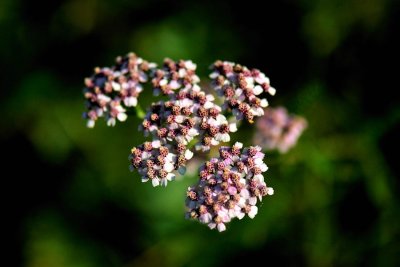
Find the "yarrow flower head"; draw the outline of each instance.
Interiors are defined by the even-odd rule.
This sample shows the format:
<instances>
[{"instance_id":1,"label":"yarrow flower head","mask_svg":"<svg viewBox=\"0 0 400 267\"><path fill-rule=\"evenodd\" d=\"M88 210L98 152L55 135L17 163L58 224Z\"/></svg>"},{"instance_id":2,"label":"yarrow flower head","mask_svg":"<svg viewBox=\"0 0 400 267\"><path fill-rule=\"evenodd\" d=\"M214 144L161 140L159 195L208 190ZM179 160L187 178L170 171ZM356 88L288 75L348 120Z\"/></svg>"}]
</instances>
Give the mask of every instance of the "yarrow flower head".
<instances>
[{"instance_id":1,"label":"yarrow flower head","mask_svg":"<svg viewBox=\"0 0 400 267\"><path fill-rule=\"evenodd\" d=\"M115 66L102 68L96 67L92 76L85 79L85 84L84 95L87 101L86 103L88 111L83 115L87 120L87 126L91 128L95 126L95 122L100 116L105 118L108 126L115 126L116 120L123 121L127 120L126 107L135 107L137 104L137 99L143 88L143 84L148 81L148 75L149 71L156 67L156 64L147 62L133 53L129 53L126 57L117 57Z\"/></svg>"},{"instance_id":2,"label":"yarrow flower head","mask_svg":"<svg viewBox=\"0 0 400 267\"><path fill-rule=\"evenodd\" d=\"M277 149L280 153L285 153L296 144L298 139L307 127L307 121L302 117L288 114L287 110L283 107L276 108L267 108L264 115L256 121L256 126L257 130L253 141L258 144L262 144L263 149L270 150Z\"/></svg>"},{"instance_id":3,"label":"yarrow flower head","mask_svg":"<svg viewBox=\"0 0 400 267\"><path fill-rule=\"evenodd\" d=\"M258 117L264 114L263 108L268 107L268 102L266 98L258 98L264 93L268 93L271 95L275 95L276 89L270 86L270 82L268 77L258 69L253 69L249 70L247 67L227 61L216 61L212 66L212 73L209 75L212 80L212 85L219 95L224 97L225 101L223 108L226 109L230 109L239 121L244 118L250 122L253 122L254 117Z\"/></svg>"},{"instance_id":4,"label":"yarrow flower head","mask_svg":"<svg viewBox=\"0 0 400 267\"><path fill-rule=\"evenodd\" d=\"M286 110L264 109L269 105L265 95L275 95L275 89L270 86L270 81L260 70L225 61L217 61L212 65L211 82L212 91L205 91L196 72L197 66L190 60L180 60L176 61L167 58L160 67L144 60L132 52L123 57L118 57L114 66L95 69L94 74L85 80L84 96L86 100L87 111L83 114L89 128L93 128L98 118L104 117L108 126L114 126L117 121L126 121L130 109L136 110L135 114L141 121L139 128L148 140L132 148L129 156L130 170L138 172L142 182L150 182L154 186L165 186L179 174L183 175L196 150L204 160L213 146L219 146L219 157L212 158L201 165L198 174L199 178L196 184L188 188L186 195L186 216L221 232L232 219L241 219L247 215L253 219L258 211L257 203L262 201L263 197L274 194L274 190L266 184L263 173L268 169L264 161L264 154L259 146L244 148L242 143L237 142L232 146L220 146L231 141L231 133L236 132L241 119L252 123L258 116L257 124L258 132L255 141L260 144L266 144L266 149L277 148L281 151L285 151L294 144L305 127L305 121L287 115ZM146 86L152 88L154 97L161 95L161 99L155 100L144 113L139 106L139 96ZM189 165L191 173L200 163L196 167ZM200 157L197 153L197 159L191 162L199 162ZM222 97L216 99L216 94Z\"/></svg>"},{"instance_id":5,"label":"yarrow flower head","mask_svg":"<svg viewBox=\"0 0 400 267\"><path fill-rule=\"evenodd\" d=\"M226 230L226 224L235 218L241 219L247 214L250 218L254 218L258 211L257 202L262 200L263 197L274 193L273 188L266 185L263 174L268 169L266 164L263 161L264 155L261 151L260 147L251 147L242 149L242 143L236 142L234 146L230 147L222 147L218 150L220 154L218 158L213 158L205 163L200 169L199 177L199 182L194 186L188 188L186 204L187 208L187 218L198 220L201 223L206 224L212 229L216 228L220 232Z\"/></svg>"}]
</instances>

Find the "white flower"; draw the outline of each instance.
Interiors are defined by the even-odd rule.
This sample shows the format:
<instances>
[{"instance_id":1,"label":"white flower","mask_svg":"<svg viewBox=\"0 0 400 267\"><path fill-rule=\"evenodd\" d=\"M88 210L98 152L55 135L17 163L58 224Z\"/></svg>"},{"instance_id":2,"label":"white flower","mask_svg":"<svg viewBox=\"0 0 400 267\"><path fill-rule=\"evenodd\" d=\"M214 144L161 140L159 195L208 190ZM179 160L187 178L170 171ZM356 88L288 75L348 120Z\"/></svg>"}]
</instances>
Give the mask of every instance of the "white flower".
<instances>
[{"instance_id":1,"label":"white flower","mask_svg":"<svg viewBox=\"0 0 400 267\"><path fill-rule=\"evenodd\" d=\"M175 174L171 173L168 173L166 177L167 180L169 181L173 181L175 178Z\"/></svg>"},{"instance_id":2,"label":"white flower","mask_svg":"<svg viewBox=\"0 0 400 267\"><path fill-rule=\"evenodd\" d=\"M243 148L243 143L239 142L235 142L234 147L241 149Z\"/></svg>"},{"instance_id":3,"label":"white flower","mask_svg":"<svg viewBox=\"0 0 400 267\"><path fill-rule=\"evenodd\" d=\"M268 170L268 169L267 165L264 163L260 165L259 166L259 167L263 173L264 172Z\"/></svg>"},{"instance_id":4,"label":"white flower","mask_svg":"<svg viewBox=\"0 0 400 267\"><path fill-rule=\"evenodd\" d=\"M246 77L245 80L247 84L247 88L252 88L254 85L254 81L253 77Z\"/></svg>"},{"instance_id":5,"label":"white flower","mask_svg":"<svg viewBox=\"0 0 400 267\"><path fill-rule=\"evenodd\" d=\"M254 95L258 95L262 93L263 92L263 88L259 85L256 85L253 89L253 91Z\"/></svg>"},{"instance_id":6,"label":"white flower","mask_svg":"<svg viewBox=\"0 0 400 267\"><path fill-rule=\"evenodd\" d=\"M179 115L175 116L175 121L178 123L183 123L183 122L185 118L183 115Z\"/></svg>"},{"instance_id":7,"label":"white flower","mask_svg":"<svg viewBox=\"0 0 400 267\"><path fill-rule=\"evenodd\" d=\"M124 104L128 107L132 106L136 106L137 104L137 98L130 96L131 97L126 97L124 100Z\"/></svg>"},{"instance_id":8,"label":"white flower","mask_svg":"<svg viewBox=\"0 0 400 267\"><path fill-rule=\"evenodd\" d=\"M117 118L119 121L125 121L127 119L127 115L124 113L118 113Z\"/></svg>"},{"instance_id":9,"label":"white flower","mask_svg":"<svg viewBox=\"0 0 400 267\"><path fill-rule=\"evenodd\" d=\"M260 107L253 107L252 106L251 111L254 116L259 116L257 117L264 115L264 110Z\"/></svg>"},{"instance_id":10,"label":"white flower","mask_svg":"<svg viewBox=\"0 0 400 267\"><path fill-rule=\"evenodd\" d=\"M143 61L143 59L139 57L137 57L136 60L136 64L141 64Z\"/></svg>"},{"instance_id":11,"label":"white flower","mask_svg":"<svg viewBox=\"0 0 400 267\"><path fill-rule=\"evenodd\" d=\"M111 98L103 94L99 94L97 98L98 98L99 102L107 102L111 101Z\"/></svg>"},{"instance_id":12,"label":"white flower","mask_svg":"<svg viewBox=\"0 0 400 267\"><path fill-rule=\"evenodd\" d=\"M240 220L244 218L245 217L245 213L240 210L238 211L236 211L236 217Z\"/></svg>"},{"instance_id":13,"label":"white flower","mask_svg":"<svg viewBox=\"0 0 400 267\"><path fill-rule=\"evenodd\" d=\"M189 160L193 157L193 152L188 149L185 151L185 157L188 161Z\"/></svg>"},{"instance_id":14,"label":"white flower","mask_svg":"<svg viewBox=\"0 0 400 267\"><path fill-rule=\"evenodd\" d=\"M261 99L260 106L264 108L268 106L268 102L267 99L263 98L265 99Z\"/></svg>"},{"instance_id":15,"label":"white flower","mask_svg":"<svg viewBox=\"0 0 400 267\"><path fill-rule=\"evenodd\" d=\"M255 206L257 202L257 198L255 197L251 197L248 199L248 203L253 206Z\"/></svg>"},{"instance_id":16,"label":"white flower","mask_svg":"<svg viewBox=\"0 0 400 267\"><path fill-rule=\"evenodd\" d=\"M150 153L146 151L145 150L142 154L142 160L146 160L150 158L151 157L151 153Z\"/></svg>"},{"instance_id":17,"label":"white flower","mask_svg":"<svg viewBox=\"0 0 400 267\"><path fill-rule=\"evenodd\" d=\"M218 146L220 142L218 141L214 138L212 138L211 141L211 145L216 146L217 144Z\"/></svg>"},{"instance_id":18,"label":"white flower","mask_svg":"<svg viewBox=\"0 0 400 267\"><path fill-rule=\"evenodd\" d=\"M161 144L160 140L156 140L152 141L152 147L154 148L158 148L162 145Z\"/></svg>"},{"instance_id":19,"label":"white flower","mask_svg":"<svg viewBox=\"0 0 400 267\"><path fill-rule=\"evenodd\" d=\"M153 180L152 178L152 183L153 187L159 186L160 183L158 178L154 178Z\"/></svg>"},{"instance_id":20,"label":"white flower","mask_svg":"<svg viewBox=\"0 0 400 267\"><path fill-rule=\"evenodd\" d=\"M199 135L199 131L195 128L191 128L190 130L189 128L188 135L189 136L193 137Z\"/></svg>"},{"instance_id":21,"label":"white flower","mask_svg":"<svg viewBox=\"0 0 400 267\"><path fill-rule=\"evenodd\" d=\"M180 68L178 72L180 78L182 78L186 76L187 72L185 69L181 68Z\"/></svg>"},{"instance_id":22,"label":"white flower","mask_svg":"<svg viewBox=\"0 0 400 267\"><path fill-rule=\"evenodd\" d=\"M246 189L242 189L240 193L240 194L244 199L248 199L250 196L250 192Z\"/></svg>"},{"instance_id":23,"label":"white flower","mask_svg":"<svg viewBox=\"0 0 400 267\"><path fill-rule=\"evenodd\" d=\"M213 72L208 76L212 79L213 79L217 78L219 75L219 73L215 71Z\"/></svg>"},{"instance_id":24,"label":"white flower","mask_svg":"<svg viewBox=\"0 0 400 267\"><path fill-rule=\"evenodd\" d=\"M165 79L162 79L159 83L160 86L164 86L167 85L168 82L167 79L163 78Z\"/></svg>"},{"instance_id":25,"label":"white flower","mask_svg":"<svg viewBox=\"0 0 400 267\"><path fill-rule=\"evenodd\" d=\"M208 101L204 104L204 108L209 109L213 107L214 105L212 102Z\"/></svg>"},{"instance_id":26,"label":"white flower","mask_svg":"<svg viewBox=\"0 0 400 267\"><path fill-rule=\"evenodd\" d=\"M229 222L231 219L229 215L229 211L225 208L223 206L219 212L218 210L218 216L220 216L222 220L222 222Z\"/></svg>"},{"instance_id":27,"label":"white flower","mask_svg":"<svg viewBox=\"0 0 400 267\"><path fill-rule=\"evenodd\" d=\"M270 82L269 78L265 76L265 74L264 73L260 73L255 79L255 80L258 84L262 84L266 83L269 84Z\"/></svg>"},{"instance_id":28,"label":"white flower","mask_svg":"<svg viewBox=\"0 0 400 267\"><path fill-rule=\"evenodd\" d=\"M121 85L118 83L113 81L112 84L112 88L113 86L114 91L120 91L121 89Z\"/></svg>"},{"instance_id":29,"label":"white flower","mask_svg":"<svg viewBox=\"0 0 400 267\"><path fill-rule=\"evenodd\" d=\"M255 165L259 165L263 164L262 158L257 157L257 158L254 159L254 163Z\"/></svg>"},{"instance_id":30,"label":"white flower","mask_svg":"<svg viewBox=\"0 0 400 267\"><path fill-rule=\"evenodd\" d=\"M210 150L210 146L206 146L201 144L202 143L198 143L195 145L195 149L196 151L200 151L201 150L203 152L209 151Z\"/></svg>"},{"instance_id":31,"label":"white flower","mask_svg":"<svg viewBox=\"0 0 400 267\"><path fill-rule=\"evenodd\" d=\"M167 159L170 163L171 162L175 161L176 157L176 155L172 153L168 153L167 157L166 155L166 161Z\"/></svg>"},{"instance_id":32,"label":"white flower","mask_svg":"<svg viewBox=\"0 0 400 267\"><path fill-rule=\"evenodd\" d=\"M224 223L219 223L217 226L218 231L221 232L226 230L226 227Z\"/></svg>"},{"instance_id":33,"label":"white flower","mask_svg":"<svg viewBox=\"0 0 400 267\"><path fill-rule=\"evenodd\" d=\"M229 142L230 140L230 135L227 133L217 133L215 137L215 140L225 142Z\"/></svg>"},{"instance_id":34,"label":"white flower","mask_svg":"<svg viewBox=\"0 0 400 267\"><path fill-rule=\"evenodd\" d=\"M209 101L214 101L215 99L215 97L211 94L207 94L206 96L206 100Z\"/></svg>"},{"instance_id":35,"label":"white flower","mask_svg":"<svg viewBox=\"0 0 400 267\"><path fill-rule=\"evenodd\" d=\"M175 90L176 89L180 88L181 86L181 85L178 81L174 80L172 80L169 84L171 89Z\"/></svg>"},{"instance_id":36,"label":"white flower","mask_svg":"<svg viewBox=\"0 0 400 267\"><path fill-rule=\"evenodd\" d=\"M258 207L256 206L251 206L250 211L248 214L249 217L253 219L258 212Z\"/></svg>"},{"instance_id":37,"label":"white flower","mask_svg":"<svg viewBox=\"0 0 400 267\"><path fill-rule=\"evenodd\" d=\"M116 122L115 118L112 118L112 117L108 119L107 122L107 126L115 126Z\"/></svg>"},{"instance_id":38,"label":"white flower","mask_svg":"<svg viewBox=\"0 0 400 267\"><path fill-rule=\"evenodd\" d=\"M139 81L143 83L146 82L147 82L148 78L146 74L142 72L140 72L139 75Z\"/></svg>"},{"instance_id":39,"label":"white flower","mask_svg":"<svg viewBox=\"0 0 400 267\"><path fill-rule=\"evenodd\" d=\"M191 60L187 60L186 62L185 60L185 67L189 70L196 70L197 65L192 62Z\"/></svg>"},{"instance_id":40,"label":"white flower","mask_svg":"<svg viewBox=\"0 0 400 267\"><path fill-rule=\"evenodd\" d=\"M257 181L261 183L264 183L264 178L262 174L257 174L259 175L254 175L254 177L253 178Z\"/></svg>"},{"instance_id":41,"label":"white flower","mask_svg":"<svg viewBox=\"0 0 400 267\"><path fill-rule=\"evenodd\" d=\"M236 132L237 131L237 127L236 123L230 123L229 126L229 131L232 132Z\"/></svg>"},{"instance_id":42,"label":"white flower","mask_svg":"<svg viewBox=\"0 0 400 267\"><path fill-rule=\"evenodd\" d=\"M170 162L165 162L164 166L164 170L167 172L172 172L174 169L174 165Z\"/></svg>"},{"instance_id":43,"label":"white flower","mask_svg":"<svg viewBox=\"0 0 400 267\"><path fill-rule=\"evenodd\" d=\"M272 187L268 187L267 192L268 195L273 195L274 193L274 189Z\"/></svg>"},{"instance_id":44,"label":"white flower","mask_svg":"<svg viewBox=\"0 0 400 267\"><path fill-rule=\"evenodd\" d=\"M161 178L160 181L160 185L164 187L168 186L167 185L168 181L166 178Z\"/></svg>"},{"instance_id":45,"label":"white flower","mask_svg":"<svg viewBox=\"0 0 400 267\"><path fill-rule=\"evenodd\" d=\"M196 84L195 83L192 87L192 90L197 92L201 91L201 88Z\"/></svg>"},{"instance_id":46,"label":"white flower","mask_svg":"<svg viewBox=\"0 0 400 267\"><path fill-rule=\"evenodd\" d=\"M208 213L205 213L199 216L199 220L201 223L205 223L206 224L210 222L212 218L212 215L211 214L207 212Z\"/></svg>"},{"instance_id":47,"label":"white flower","mask_svg":"<svg viewBox=\"0 0 400 267\"><path fill-rule=\"evenodd\" d=\"M276 90L276 89L272 87L269 87L268 89L268 93L273 96L274 94L275 96Z\"/></svg>"},{"instance_id":48,"label":"white flower","mask_svg":"<svg viewBox=\"0 0 400 267\"><path fill-rule=\"evenodd\" d=\"M237 89L236 88L235 95L237 98L239 102L241 102L245 100L245 95L243 94L243 90L241 89Z\"/></svg>"},{"instance_id":49,"label":"white flower","mask_svg":"<svg viewBox=\"0 0 400 267\"><path fill-rule=\"evenodd\" d=\"M192 78L192 82L195 83L199 83L200 82L200 78L196 75L192 75L191 78Z\"/></svg>"},{"instance_id":50,"label":"white flower","mask_svg":"<svg viewBox=\"0 0 400 267\"><path fill-rule=\"evenodd\" d=\"M161 180L161 186L162 186L166 187L168 182L168 181L172 181L175 177L175 175L171 173L168 173L166 177L159 180Z\"/></svg>"},{"instance_id":51,"label":"white flower","mask_svg":"<svg viewBox=\"0 0 400 267\"><path fill-rule=\"evenodd\" d=\"M218 125L227 124L227 120L225 116L221 114L220 114L218 115L217 115L216 119L218 123Z\"/></svg>"},{"instance_id":52,"label":"white flower","mask_svg":"<svg viewBox=\"0 0 400 267\"><path fill-rule=\"evenodd\" d=\"M95 121L90 119L86 122L88 123L85 125L89 128L93 128L95 125Z\"/></svg>"}]
</instances>

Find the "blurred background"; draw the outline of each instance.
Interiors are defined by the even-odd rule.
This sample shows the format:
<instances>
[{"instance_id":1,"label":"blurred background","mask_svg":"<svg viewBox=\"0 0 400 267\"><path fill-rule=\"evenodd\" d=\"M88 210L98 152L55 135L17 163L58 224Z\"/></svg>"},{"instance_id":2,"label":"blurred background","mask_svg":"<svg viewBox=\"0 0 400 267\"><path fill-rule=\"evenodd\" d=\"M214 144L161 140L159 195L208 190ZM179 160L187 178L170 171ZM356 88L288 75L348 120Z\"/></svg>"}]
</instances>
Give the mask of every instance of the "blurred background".
<instances>
[{"instance_id":1,"label":"blurred background","mask_svg":"<svg viewBox=\"0 0 400 267\"><path fill-rule=\"evenodd\" d=\"M1 110L0 139L2 152L3 230L6 237L3 266L53 267L80 266L226 266L260 263L284 266L400 266L400 166L395 155L400 149L399 61L400 2L387 0L271 1L262 6L247 2L232 4L227 1L81 0L44 1L0 0L0 28ZM199 76L207 80L208 66L217 59L233 61L263 70L277 89L277 96L268 98L271 106L283 105L291 112L304 116L308 121L308 127L295 148L282 155L276 152L267 153L266 163L269 167L265 180L275 189L275 195L264 200L255 219L230 222L227 232L219 233L195 222L184 220L184 200L187 186L195 183L196 178L187 176L169 184L167 188L152 188L150 184L142 184L137 174L128 172L130 148L144 140L137 131L138 120L133 118L109 129L101 119L94 129L87 129L81 116L84 110L83 78L91 75L94 67L112 65L116 56L126 54L129 50L148 60L161 63L164 57L190 59L197 63ZM235 138L251 145L252 129L235 134ZM140 101L151 103L150 93L146 92Z\"/></svg>"}]
</instances>

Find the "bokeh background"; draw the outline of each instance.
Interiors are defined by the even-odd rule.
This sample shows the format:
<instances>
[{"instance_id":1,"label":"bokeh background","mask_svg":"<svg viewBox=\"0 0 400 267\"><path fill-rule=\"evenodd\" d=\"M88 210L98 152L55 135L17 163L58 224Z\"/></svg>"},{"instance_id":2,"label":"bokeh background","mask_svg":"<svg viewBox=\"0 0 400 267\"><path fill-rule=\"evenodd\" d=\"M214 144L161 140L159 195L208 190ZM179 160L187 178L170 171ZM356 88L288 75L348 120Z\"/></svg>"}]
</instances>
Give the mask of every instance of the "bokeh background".
<instances>
[{"instance_id":1,"label":"bokeh background","mask_svg":"<svg viewBox=\"0 0 400 267\"><path fill-rule=\"evenodd\" d=\"M378 0L335 0L269 1L262 6L249 1L235 4L226 1L88 0L36 1L0 0L0 17L1 121L0 125L3 205L2 215L3 249L2 266L55 267L80 266L228 266L261 262L266 265L295 266L400 266L400 169L396 155L400 147L399 63L400 1ZM150 184L142 184L137 174L129 172L127 157L131 148L144 140L137 131L138 120L133 118L114 128L107 128L102 120L93 129L87 129L81 116L84 109L82 93L83 78L91 74L94 66L112 65L115 57L133 51L144 58L161 64L164 57L191 59L197 63L200 76L206 79L209 65L217 59L229 60L260 69L267 74L278 91L269 101L271 106L283 105L291 112L307 117L308 127L297 146L286 154L268 153L266 160L269 167L266 178L275 189L275 195L265 199L256 218L232 222L225 233L219 233L197 223L184 220L184 199L187 186L196 182L196 177L186 177L163 188L152 188ZM251 144L251 129L237 133L236 138ZM146 92L140 101L151 103L151 94Z\"/></svg>"}]
</instances>

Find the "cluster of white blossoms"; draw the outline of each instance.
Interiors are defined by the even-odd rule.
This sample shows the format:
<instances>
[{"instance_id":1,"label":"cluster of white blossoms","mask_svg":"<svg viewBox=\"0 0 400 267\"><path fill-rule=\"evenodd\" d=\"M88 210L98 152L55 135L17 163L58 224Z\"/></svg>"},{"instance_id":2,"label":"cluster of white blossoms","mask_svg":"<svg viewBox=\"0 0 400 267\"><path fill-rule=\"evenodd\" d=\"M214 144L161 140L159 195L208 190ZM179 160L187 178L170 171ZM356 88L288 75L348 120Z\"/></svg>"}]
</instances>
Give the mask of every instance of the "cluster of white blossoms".
<instances>
[{"instance_id":1,"label":"cluster of white blossoms","mask_svg":"<svg viewBox=\"0 0 400 267\"><path fill-rule=\"evenodd\" d=\"M115 66L105 68L96 67L92 76L85 79L84 97L86 98L87 111L83 115L87 122L88 128L93 128L97 119L100 117L105 117L108 126L115 126L116 120L123 121L127 120L126 107L135 107L137 104L137 99L143 88L143 84L148 81L148 73L157 66L156 64L147 62L133 53L130 53L124 57L117 57Z\"/></svg>"},{"instance_id":2,"label":"cluster of white blossoms","mask_svg":"<svg viewBox=\"0 0 400 267\"><path fill-rule=\"evenodd\" d=\"M220 96L224 96L225 100L223 107L223 109L231 109L237 120L245 119L252 123L255 117L261 117L264 113L263 107L264 108L268 106L268 102L266 98L258 98L264 92L274 95L276 91L270 84L269 78L265 76L265 74L256 69L249 70L247 67L227 61L216 61L212 66L212 72L210 76L213 88L217 91Z\"/></svg>"},{"instance_id":3,"label":"cluster of white blossoms","mask_svg":"<svg viewBox=\"0 0 400 267\"><path fill-rule=\"evenodd\" d=\"M130 157L131 163L131 170L137 169L142 176L142 181L152 180L153 187L160 185L167 186L167 181L175 176L172 172L178 170L182 175L185 171L186 161L191 159L193 152L186 147L195 137L198 141L195 146L196 150L208 151L210 147L218 145L222 142L230 142L230 133L237 130L236 123L229 124L226 118L221 112L221 108L214 103L214 97L210 94L206 94L198 85L199 79L195 73L196 65L189 61L182 61L175 62L168 59L164 61L164 68L155 71L152 82L157 94L161 93L168 96L169 100L152 104L139 128L147 136L152 135L152 145L150 150L143 149L143 145L134 148ZM162 160L158 160L160 147L167 147L169 152ZM173 163L165 165L165 158L167 163ZM160 174L159 169L163 170Z\"/></svg>"},{"instance_id":4,"label":"cluster of white blossoms","mask_svg":"<svg viewBox=\"0 0 400 267\"><path fill-rule=\"evenodd\" d=\"M267 166L263 161L264 155L259 146L246 148L242 151L243 143L236 142L233 147L220 147L220 158L213 158L205 163L200 169L198 184L188 188L186 204L188 210L185 217L197 220L202 223L207 225L212 229L217 228L220 232L226 229L226 224L235 218L241 219L247 214L250 218L254 218L258 211L257 202L262 200L263 196L274 194L273 188L267 187L262 173L267 171Z\"/></svg>"},{"instance_id":5,"label":"cluster of white blossoms","mask_svg":"<svg viewBox=\"0 0 400 267\"><path fill-rule=\"evenodd\" d=\"M93 75L85 80L84 96L86 100L87 110L84 114L88 127L93 128L98 117L105 117L108 126L114 126L117 121L125 121L127 117L127 110L132 107L137 108L136 116L143 120L138 129L149 139L143 143L132 148L129 157L131 171L137 171L141 177L142 182L150 182L154 186L166 186L178 173L182 175L186 172L187 164L194 156L195 151L204 156L215 146L219 146L219 157L214 157L202 164L198 172L199 180L195 185L188 188L186 195L186 216L221 232L226 230L226 224L235 218L242 219L247 215L253 219L258 211L257 203L262 201L263 197L274 194L273 188L267 186L263 174L268 169L260 146L251 146L244 149L242 143L237 142L232 146L221 146L222 143L231 142L231 133L236 132L239 120L246 120L251 123L260 116L256 123L258 131L256 142L267 144L268 148L277 148L283 151L293 145L305 126L298 120L288 116L281 110L265 109L268 105L266 94L274 95L275 91L265 74L256 69L251 69L228 61L216 61L212 66L211 81L212 93L208 93L201 88L199 78L196 73L196 65L190 60L174 61L166 58L160 68L132 53L123 57L117 57L115 66L102 68L96 67ZM152 103L145 114L139 111L138 98L145 85L152 88L153 95L161 98ZM215 100L214 92L223 97ZM198 167L200 157L197 157Z\"/></svg>"}]
</instances>

